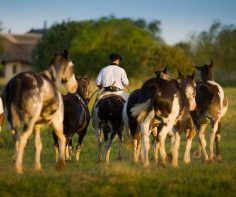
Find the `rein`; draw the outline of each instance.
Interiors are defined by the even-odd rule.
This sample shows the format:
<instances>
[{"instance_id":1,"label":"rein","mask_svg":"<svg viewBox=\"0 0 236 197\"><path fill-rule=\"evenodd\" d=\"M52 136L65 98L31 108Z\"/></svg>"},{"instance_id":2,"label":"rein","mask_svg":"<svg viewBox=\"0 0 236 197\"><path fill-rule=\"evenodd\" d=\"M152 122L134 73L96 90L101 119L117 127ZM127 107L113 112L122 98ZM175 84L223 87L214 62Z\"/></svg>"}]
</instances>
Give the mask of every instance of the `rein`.
<instances>
[{"instance_id":1,"label":"rein","mask_svg":"<svg viewBox=\"0 0 236 197\"><path fill-rule=\"evenodd\" d=\"M88 103L89 103L95 94L96 93L100 90L98 89L94 91L94 92L89 99Z\"/></svg>"}]
</instances>

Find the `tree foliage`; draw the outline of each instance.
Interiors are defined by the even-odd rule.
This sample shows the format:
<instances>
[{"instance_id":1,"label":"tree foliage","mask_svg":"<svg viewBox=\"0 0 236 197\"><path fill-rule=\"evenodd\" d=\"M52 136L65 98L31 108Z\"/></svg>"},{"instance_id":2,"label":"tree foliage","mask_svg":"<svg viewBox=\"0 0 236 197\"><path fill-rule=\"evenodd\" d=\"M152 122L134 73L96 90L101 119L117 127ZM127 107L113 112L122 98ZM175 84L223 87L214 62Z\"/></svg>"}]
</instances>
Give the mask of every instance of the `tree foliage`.
<instances>
[{"instance_id":1,"label":"tree foliage","mask_svg":"<svg viewBox=\"0 0 236 197\"><path fill-rule=\"evenodd\" d=\"M108 57L110 53L115 52L119 53L123 58L122 65L125 69L129 77L139 77L144 78L153 74L153 67L158 68L166 64L171 72L177 67L187 72L192 69L192 63L191 59L187 57L181 48L168 46L164 42L160 35L161 30L159 21L155 20L148 23L144 19L132 20L128 18L118 19L113 16L108 17L103 17L97 20L93 20L77 22L75 21L63 22L60 24L56 24L49 29L44 35L41 41L37 46L34 52L34 61L37 68L41 70L47 66L52 55L56 52L61 52L64 48L68 48L72 59L76 65L76 73L82 75L88 74L95 77L101 68L110 63Z\"/></svg>"},{"instance_id":2,"label":"tree foliage","mask_svg":"<svg viewBox=\"0 0 236 197\"><path fill-rule=\"evenodd\" d=\"M236 72L236 68L235 64L236 60L236 27L233 25L223 25L218 22L214 22L211 26L208 31L204 31L196 35L193 35L190 42L183 43L179 43L177 46L183 49L188 56L192 58L195 65L202 65L209 62L212 59L215 63L216 76L222 83L229 84L235 84L236 82L235 76Z\"/></svg>"}]
</instances>

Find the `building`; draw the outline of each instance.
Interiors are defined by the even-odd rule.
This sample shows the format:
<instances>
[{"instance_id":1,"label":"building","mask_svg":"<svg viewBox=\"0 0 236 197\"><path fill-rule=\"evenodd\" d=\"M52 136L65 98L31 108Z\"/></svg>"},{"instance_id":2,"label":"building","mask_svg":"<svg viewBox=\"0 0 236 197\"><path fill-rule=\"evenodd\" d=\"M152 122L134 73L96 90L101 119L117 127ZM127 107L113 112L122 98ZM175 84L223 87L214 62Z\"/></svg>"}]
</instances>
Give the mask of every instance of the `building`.
<instances>
[{"instance_id":1,"label":"building","mask_svg":"<svg viewBox=\"0 0 236 197\"><path fill-rule=\"evenodd\" d=\"M0 54L0 60L4 70L4 81L5 83L15 75L21 72L26 71L32 70L32 53L38 41L42 38L42 34L38 33L15 34L9 33L5 33L7 34L1 34L2 39L3 43L3 49L4 49L2 54Z\"/></svg>"}]
</instances>

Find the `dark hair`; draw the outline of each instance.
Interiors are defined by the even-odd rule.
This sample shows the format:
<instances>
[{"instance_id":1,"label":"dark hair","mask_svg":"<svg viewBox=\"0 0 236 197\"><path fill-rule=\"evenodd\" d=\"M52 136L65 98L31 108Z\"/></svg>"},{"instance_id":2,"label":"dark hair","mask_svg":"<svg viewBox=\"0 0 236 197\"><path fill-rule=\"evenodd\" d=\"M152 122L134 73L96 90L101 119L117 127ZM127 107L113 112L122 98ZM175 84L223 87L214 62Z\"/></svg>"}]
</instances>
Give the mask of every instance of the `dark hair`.
<instances>
[{"instance_id":1,"label":"dark hair","mask_svg":"<svg viewBox=\"0 0 236 197\"><path fill-rule=\"evenodd\" d=\"M112 53L112 55L111 53L109 57L111 61L113 61L118 60L116 59L122 60L122 57L116 53Z\"/></svg>"}]
</instances>

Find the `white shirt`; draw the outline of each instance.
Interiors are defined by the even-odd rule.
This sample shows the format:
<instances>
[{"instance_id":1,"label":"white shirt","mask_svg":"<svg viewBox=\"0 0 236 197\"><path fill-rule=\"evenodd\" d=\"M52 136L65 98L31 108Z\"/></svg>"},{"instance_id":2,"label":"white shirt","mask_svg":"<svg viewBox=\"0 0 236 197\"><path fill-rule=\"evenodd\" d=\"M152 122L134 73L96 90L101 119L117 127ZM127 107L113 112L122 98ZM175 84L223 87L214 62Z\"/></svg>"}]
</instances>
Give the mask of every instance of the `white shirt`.
<instances>
[{"instance_id":1,"label":"white shirt","mask_svg":"<svg viewBox=\"0 0 236 197\"><path fill-rule=\"evenodd\" d=\"M2 99L0 96L0 114L2 114L4 112Z\"/></svg>"},{"instance_id":2,"label":"white shirt","mask_svg":"<svg viewBox=\"0 0 236 197\"><path fill-rule=\"evenodd\" d=\"M109 65L105 67L99 72L99 73L96 80L96 84L98 85L102 85L102 87L115 86L118 88L123 89L124 89L124 85L128 85L129 83L129 79L128 81L127 75L124 69L119 66L115 65Z\"/></svg>"}]
</instances>

